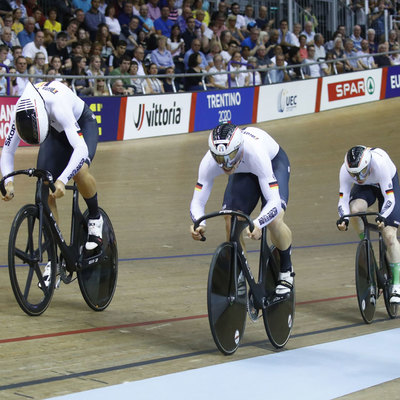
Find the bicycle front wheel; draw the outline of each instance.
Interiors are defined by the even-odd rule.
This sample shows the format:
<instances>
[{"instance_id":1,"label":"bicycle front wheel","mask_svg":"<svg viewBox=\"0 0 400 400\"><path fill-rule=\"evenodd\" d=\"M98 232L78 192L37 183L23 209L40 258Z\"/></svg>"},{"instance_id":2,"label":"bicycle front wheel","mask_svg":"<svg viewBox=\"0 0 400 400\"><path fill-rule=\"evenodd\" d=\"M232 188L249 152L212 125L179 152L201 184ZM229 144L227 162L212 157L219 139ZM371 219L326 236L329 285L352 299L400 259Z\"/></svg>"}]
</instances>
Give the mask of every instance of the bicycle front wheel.
<instances>
[{"instance_id":1,"label":"bicycle front wheel","mask_svg":"<svg viewBox=\"0 0 400 400\"><path fill-rule=\"evenodd\" d=\"M81 292L84 299L89 307L96 311L102 311L110 305L116 288L118 271L118 254L116 236L111 222L104 210L99 209L104 221L103 226L102 239L103 237L102 251L104 256L100 262L92 266L87 267L77 272L77 276ZM87 233L82 226L81 243L81 248L85 245ZM88 212L86 211L84 215L85 220L87 221Z\"/></svg>"},{"instance_id":2,"label":"bicycle front wheel","mask_svg":"<svg viewBox=\"0 0 400 400\"><path fill-rule=\"evenodd\" d=\"M357 249L355 271L356 285L356 289L359 308L362 317L365 323L371 323L375 313L377 296L376 261L372 247L368 241L364 239L359 244Z\"/></svg>"},{"instance_id":3,"label":"bicycle front wheel","mask_svg":"<svg viewBox=\"0 0 400 400\"><path fill-rule=\"evenodd\" d=\"M13 221L9 238L8 254L9 274L12 288L17 301L22 310L29 315L33 316L37 316L43 313L49 305L54 292L57 266L56 259L56 250L48 220L44 216L42 229L40 229L39 212L37 206L33 205L26 205L20 209ZM52 264L50 280L47 286L44 281L43 275L46 264L51 261Z\"/></svg>"},{"instance_id":4,"label":"bicycle front wheel","mask_svg":"<svg viewBox=\"0 0 400 400\"><path fill-rule=\"evenodd\" d=\"M295 295L294 282L293 284L293 288L289 294L283 298L274 294L279 275L280 267L280 259L278 250L273 247L270 250L270 256L267 264L262 272L262 280L266 289L268 306L263 311L263 316L264 324L269 340L274 347L279 349L285 346L290 337L294 321L295 307Z\"/></svg>"},{"instance_id":5,"label":"bicycle front wheel","mask_svg":"<svg viewBox=\"0 0 400 400\"><path fill-rule=\"evenodd\" d=\"M237 266L235 274L234 262L235 252L232 243L227 242L220 245L217 249L213 257L210 267L208 281L207 296L208 314L210 327L214 341L217 347L223 354L228 355L233 354L237 349L244 334L247 310L247 294L246 281L242 271L241 260L237 254Z\"/></svg>"}]
</instances>

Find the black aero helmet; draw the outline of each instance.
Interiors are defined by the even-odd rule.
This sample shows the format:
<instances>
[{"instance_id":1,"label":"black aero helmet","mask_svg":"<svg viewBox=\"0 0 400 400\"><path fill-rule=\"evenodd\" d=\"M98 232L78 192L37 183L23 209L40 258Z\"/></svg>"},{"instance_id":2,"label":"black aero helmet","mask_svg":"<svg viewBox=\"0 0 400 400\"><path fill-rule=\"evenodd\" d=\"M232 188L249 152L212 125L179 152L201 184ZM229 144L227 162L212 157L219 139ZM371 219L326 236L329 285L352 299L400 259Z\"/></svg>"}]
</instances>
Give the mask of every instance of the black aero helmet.
<instances>
[{"instance_id":1,"label":"black aero helmet","mask_svg":"<svg viewBox=\"0 0 400 400\"><path fill-rule=\"evenodd\" d=\"M345 159L345 165L347 170L350 175L358 180L364 180L367 176L369 174L372 155L371 154L371 149L367 147L362 145L352 147L346 154Z\"/></svg>"},{"instance_id":2,"label":"black aero helmet","mask_svg":"<svg viewBox=\"0 0 400 400\"><path fill-rule=\"evenodd\" d=\"M23 93L17 102L16 106L15 123L19 137L25 142L29 144L41 144L47 137L49 126L49 122L47 113L43 99L35 87L29 81Z\"/></svg>"},{"instance_id":3,"label":"black aero helmet","mask_svg":"<svg viewBox=\"0 0 400 400\"><path fill-rule=\"evenodd\" d=\"M241 158L243 153L243 134L241 129L236 125L229 123L224 123L214 128L209 137L209 148L213 157L219 166L230 170Z\"/></svg>"}]
</instances>

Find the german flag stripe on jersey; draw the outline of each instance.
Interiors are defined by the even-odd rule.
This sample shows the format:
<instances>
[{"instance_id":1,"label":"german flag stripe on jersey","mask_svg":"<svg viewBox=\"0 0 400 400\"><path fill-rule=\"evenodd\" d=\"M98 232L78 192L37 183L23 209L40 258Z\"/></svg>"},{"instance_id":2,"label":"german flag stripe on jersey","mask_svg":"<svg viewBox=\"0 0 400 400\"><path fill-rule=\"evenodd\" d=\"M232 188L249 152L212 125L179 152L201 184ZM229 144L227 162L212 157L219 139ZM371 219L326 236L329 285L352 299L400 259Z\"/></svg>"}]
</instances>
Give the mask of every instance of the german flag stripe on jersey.
<instances>
[{"instance_id":1,"label":"german flag stripe on jersey","mask_svg":"<svg viewBox=\"0 0 400 400\"><path fill-rule=\"evenodd\" d=\"M339 194L340 199L341 198L343 198L343 193L341 191Z\"/></svg>"},{"instance_id":2,"label":"german flag stripe on jersey","mask_svg":"<svg viewBox=\"0 0 400 400\"><path fill-rule=\"evenodd\" d=\"M269 185L271 189L275 189L279 187L278 184L278 182L276 181L272 182L270 182Z\"/></svg>"},{"instance_id":3,"label":"german flag stripe on jersey","mask_svg":"<svg viewBox=\"0 0 400 400\"><path fill-rule=\"evenodd\" d=\"M388 189L387 191L386 189L386 194L389 195L393 195L394 193L393 189Z\"/></svg>"},{"instance_id":4,"label":"german flag stripe on jersey","mask_svg":"<svg viewBox=\"0 0 400 400\"><path fill-rule=\"evenodd\" d=\"M195 190L200 191L202 190L203 185L197 182L195 186Z\"/></svg>"}]
</instances>

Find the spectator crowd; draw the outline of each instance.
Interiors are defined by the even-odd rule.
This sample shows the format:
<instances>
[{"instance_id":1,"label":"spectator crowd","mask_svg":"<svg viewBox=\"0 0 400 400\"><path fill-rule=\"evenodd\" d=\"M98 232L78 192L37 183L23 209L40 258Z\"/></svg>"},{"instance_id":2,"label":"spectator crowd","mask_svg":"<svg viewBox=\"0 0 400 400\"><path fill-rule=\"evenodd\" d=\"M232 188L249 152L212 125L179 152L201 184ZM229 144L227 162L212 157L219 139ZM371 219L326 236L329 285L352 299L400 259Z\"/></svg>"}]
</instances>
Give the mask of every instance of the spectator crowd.
<instances>
[{"instance_id":1,"label":"spectator crowd","mask_svg":"<svg viewBox=\"0 0 400 400\"><path fill-rule=\"evenodd\" d=\"M28 81L59 80L72 88L80 96L101 95L138 95L182 91L194 91L277 83L400 64L400 53L380 54L399 51L399 31L396 24L385 41L384 22L385 9L394 16L398 14L398 2L387 0L369 1L370 12L363 24L355 24L350 35L346 35L346 27L340 24L330 37L324 37L317 18L309 4L304 3L300 21L295 22L290 32L287 19L276 20L275 14L263 4L256 9L249 3L242 10L238 2L219 1L213 9L207 0L0 0L0 94L21 95ZM349 2L357 19L365 9L364 1L354 0ZM5 72L15 73L8 83ZM172 78L176 74L191 74L185 77ZM29 73L30 77L18 77Z\"/></svg>"}]
</instances>

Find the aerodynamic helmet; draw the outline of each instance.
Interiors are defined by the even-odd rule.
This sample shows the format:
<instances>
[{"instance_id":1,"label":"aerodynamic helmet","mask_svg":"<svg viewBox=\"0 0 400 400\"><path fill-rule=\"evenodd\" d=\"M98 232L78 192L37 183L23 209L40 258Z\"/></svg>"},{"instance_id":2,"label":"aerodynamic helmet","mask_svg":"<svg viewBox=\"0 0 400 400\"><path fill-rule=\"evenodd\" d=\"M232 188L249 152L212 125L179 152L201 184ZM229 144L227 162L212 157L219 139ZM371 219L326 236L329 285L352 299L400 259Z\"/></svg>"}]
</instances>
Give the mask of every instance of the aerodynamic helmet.
<instances>
[{"instance_id":1,"label":"aerodynamic helmet","mask_svg":"<svg viewBox=\"0 0 400 400\"><path fill-rule=\"evenodd\" d=\"M225 169L230 169L234 167L237 162L241 159L243 152L243 134L241 129L236 125L229 123L224 123L214 128L209 137L209 147L211 154L219 166Z\"/></svg>"},{"instance_id":2,"label":"aerodynamic helmet","mask_svg":"<svg viewBox=\"0 0 400 400\"><path fill-rule=\"evenodd\" d=\"M350 175L360 181L365 180L368 175L370 171L370 164L372 156L371 153L371 149L361 145L357 145L359 146L352 147L347 153L345 157L345 165L347 170Z\"/></svg>"},{"instance_id":3,"label":"aerodynamic helmet","mask_svg":"<svg viewBox=\"0 0 400 400\"><path fill-rule=\"evenodd\" d=\"M36 88L29 81L23 93L17 102L16 107L15 121L18 135L25 142L29 144L41 144L46 139L49 128L49 120L44 101Z\"/></svg>"}]
</instances>

